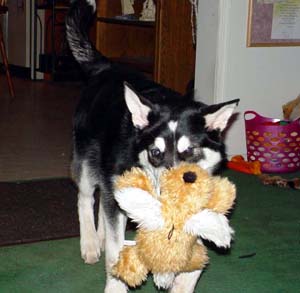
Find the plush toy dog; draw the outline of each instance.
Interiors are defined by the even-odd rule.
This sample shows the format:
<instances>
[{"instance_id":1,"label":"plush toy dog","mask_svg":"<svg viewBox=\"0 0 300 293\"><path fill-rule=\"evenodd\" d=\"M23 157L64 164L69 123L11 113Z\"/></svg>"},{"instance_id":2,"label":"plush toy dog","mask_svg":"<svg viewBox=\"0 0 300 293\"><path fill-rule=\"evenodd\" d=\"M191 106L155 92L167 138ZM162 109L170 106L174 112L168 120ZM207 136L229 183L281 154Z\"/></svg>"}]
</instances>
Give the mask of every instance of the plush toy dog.
<instances>
[{"instance_id":1,"label":"plush toy dog","mask_svg":"<svg viewBox=\"0 0 300 293\"><path fill-rule=\"evenodd\" d=\"M171 286L176 274L180 272L186 272L203 269L208 262L208 258L206 249L198 237L212 241L219 247L229 247L233 231L230 227L227 219L224 215L232 208L235 197L235 186L225 178L211 176L195 164L185 164L164 172L159 179L160 194L156 194L155 187L147 176L141 169L135 168L118 178L116 198L120 206L132 220L139 224L136 239L136 244L132 246L125 246L121 252L117 264L113 267L112 274L125 282L132 287L138 286L146 279L149 272L153 273L154 281L157 286L166 289Z\"/></svg>"}]
</instances>

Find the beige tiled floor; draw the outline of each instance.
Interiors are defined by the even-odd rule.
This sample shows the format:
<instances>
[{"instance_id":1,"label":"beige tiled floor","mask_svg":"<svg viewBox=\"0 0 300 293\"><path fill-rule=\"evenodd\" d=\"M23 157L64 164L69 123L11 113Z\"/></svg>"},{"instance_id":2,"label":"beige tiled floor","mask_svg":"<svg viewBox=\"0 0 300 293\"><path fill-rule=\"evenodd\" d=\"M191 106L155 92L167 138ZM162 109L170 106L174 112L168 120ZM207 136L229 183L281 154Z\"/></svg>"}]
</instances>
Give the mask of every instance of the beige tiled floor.
<instances>
[{"instance_id":1,"label":"beige tiled floor","mask_svg":"<svg viewBox=\"0 0 300 293\"><path fill-rule=\"evenodd\" d=\"M16 94L16 98L11 101L8 91L6 81L4 76L0 74L0 181L9 181L61 177L69 176L69 166L71 154L71 137L72 115L77 102L80 91L80 84L76 83L65 83L23 80L14 78L14 82Z\"/></svg>"}]
</instances>

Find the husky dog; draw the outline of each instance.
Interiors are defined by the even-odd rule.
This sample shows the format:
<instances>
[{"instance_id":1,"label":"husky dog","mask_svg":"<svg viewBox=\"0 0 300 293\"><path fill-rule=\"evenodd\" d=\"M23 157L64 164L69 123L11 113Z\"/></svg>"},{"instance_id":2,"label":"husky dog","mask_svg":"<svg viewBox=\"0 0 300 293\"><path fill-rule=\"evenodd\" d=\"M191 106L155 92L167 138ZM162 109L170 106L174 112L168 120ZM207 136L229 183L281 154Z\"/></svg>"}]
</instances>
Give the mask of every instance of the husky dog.
<instances>
[{"instance_id":1,"label":"husky dog","mask_svg":"<svg viewBox=\"0 0 300 293\"><path fill-rule=\"evenodd\" d=\"M143 167L155 184L161 171L184 161L196 163L211 173L215 172L225 160L225 147L220 137L239 100L209 106L195 101L190 97L181 95L144 77L144 75L112 62L95 49L88 37L89 24L96 10L95 0L73 0L66 20L67 39L73 55L81 67L87 78L87 83L84 89L74 117L73 142L74 147L73 152L72 172L79 189L78 198L78 209L80 225L80 237L81 255L86 263L92 264L98 261L101 252L105 247L107 277L105 293L120 293L128 291L126 285L120 280L113 278L110 274L110 269L117 262L119 251L123 248L126 222L127 218L120 209L114 197L114 178L134 166ZM201 271L179 274L169 287L171 292L193 292L195 286ZM93 209L95 188L100 190L100 200L98 220L98 227L95 226Z\"/></svg>"}]
</instances>

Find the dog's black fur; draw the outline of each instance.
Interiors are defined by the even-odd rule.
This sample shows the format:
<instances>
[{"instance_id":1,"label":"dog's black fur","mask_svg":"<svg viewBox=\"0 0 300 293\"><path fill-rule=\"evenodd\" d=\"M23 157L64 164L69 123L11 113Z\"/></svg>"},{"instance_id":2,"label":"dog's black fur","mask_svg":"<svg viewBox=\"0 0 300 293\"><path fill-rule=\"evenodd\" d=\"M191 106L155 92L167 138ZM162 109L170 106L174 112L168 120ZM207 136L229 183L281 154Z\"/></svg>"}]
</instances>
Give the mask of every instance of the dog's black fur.
<instances>
[{"instance_id":1,"label":"dog's black fur","mask_svg":"<svg viewBox=\"0 0 300 293\"><path fill-rule=\"evenodd\" d=\"M74 177L79 186L79 216L81 223L81 241L82 257L89 263L96 261L99 253L91 257L94 247L88 243L86 230L91 229L95 235L95 227L90 223L86 225L87 220L84 215L86 211L90 214L93 203L91 192L98 186L100 189L104 215L103 226L107 233L113 233L113 238L118 239L117 235L120 211L114 198L114 177L120 174L134 166L138 166L149 169L149 176L157 176L156 170L161 170L175 165L181 161L187 161L201 164L212 173L216 171L225 159L225 148L221 138L221 133L238 101L236 100L216 105L208 106L193 100L190 95L183 96L176 92L152 81L140 73L112 62L98 52L90 42L88 36L88 27L95 9L93 0L79 0L73 2L66 21L68 42L75 58L79 63L87 78L87 83L84 89L74 117L74 154L72 168ZM189 145L181 147L180 152L178 140L183 137L188 137ZM214 153L217 159L210 164L209 153ZM176 130L171 131L169 125L171 121L176 123ZM161 138L163 145L158 150L156 138ZM117 287L107 285L107 292L110 292ZM89 204L83 204L83 199L89 198ZM106 239L106 250L110 245ZM137 114L138 122L133 119ZM143 113L139 112L141 104ZM140 159L143 152L144 160ZM133 101L134 107L130 106Z\"/></svg>"}]
</instances>

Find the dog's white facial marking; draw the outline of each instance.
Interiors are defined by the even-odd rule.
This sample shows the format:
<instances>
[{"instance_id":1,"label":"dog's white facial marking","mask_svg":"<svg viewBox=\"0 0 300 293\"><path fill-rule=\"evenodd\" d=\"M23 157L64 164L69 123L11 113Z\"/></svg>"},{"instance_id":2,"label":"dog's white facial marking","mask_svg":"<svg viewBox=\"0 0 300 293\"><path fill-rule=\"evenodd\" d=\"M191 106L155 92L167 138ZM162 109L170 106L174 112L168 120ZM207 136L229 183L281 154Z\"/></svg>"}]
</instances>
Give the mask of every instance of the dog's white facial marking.
<instances>
[{"instance_id":1,"label":"dog's white facial marking","mask_svg":"<svg viewBox=\"0 0 300 293\"><path fill-rule=\"evenodd\" d=\"M178 123L177 121L170 121L168 124L169 129L174 133L175 133Z\"/></svg>"},{"instance_id":2,"label":"dog's white facial marking","mask_svg":"<svg viewBox=\"0 0 300 293\"><path fill-rule=\"evenodd\" d=\"M96 9L96 4L94 0L87 0L87 3L91 6L93 7L93 11L97 10Z\"/></svg>"},{"instance_id":3,"label":"dog's white facial marking","mask_svg":"<svg viewBox=\"0 0 300 293\"><path fill-rule=\"evenodd\" d=\"M157 137L154 142L154 144L163 154L164 150L165 152L166 146L165 140L161 137Z\"/></svg>"},{"instance_id":4,"label":"dog's white facial marking","mask_svg":"<svg viewBox=\"0 0 300 293\"><path fill-rule=\"evenodd\" d=\"M210 173L212 173L213 169L217 164L221 162L222 158L220 153L211 149L207 148L203 148L202 150L204 155L204 158L199 161L198 164L200 167L204 169Z\"/></svg>"},{"instance_id":5,"label":"dog's white facial marking","mask_svg":"<svg viewBox=\"0 0 300 293\"><path fill-rule=\"evenodd\" d=\"M181 137L180 137L177 143L177 149L179 153L182 153L188 149L191 145L191 143L188 137L187 136L183 136Z\"/></svg>"},{"instance_id":6,"label":"dog's white facial marking","mask_svg":"<svg viewBox=\"0 0 300 293\"><path fill-rule=\"evenodd\" d=\"M159 180L162 173L165 169L166 168L160 167L156 167L152 166L148 159L148 155L146 150L145 150L139 153L139 161L141 165L149 177L154 187L157 194L158 196L160 193L160 187Z\"/></svg>"}]
</instances>

